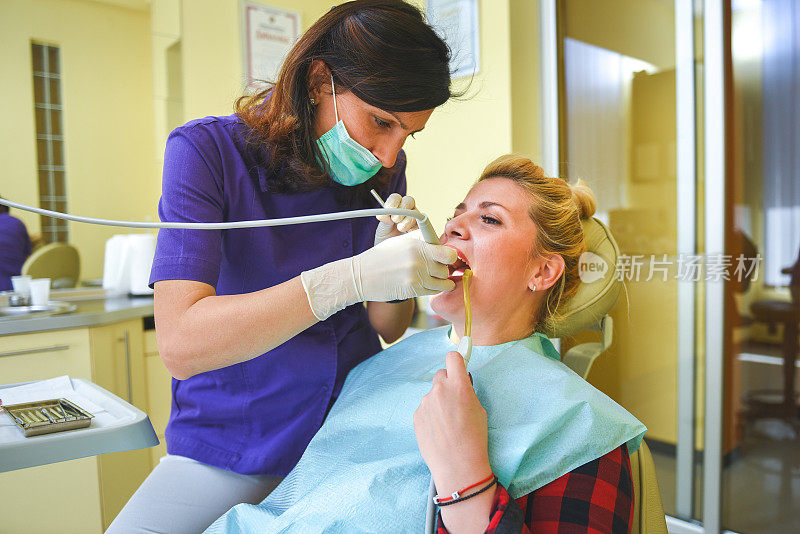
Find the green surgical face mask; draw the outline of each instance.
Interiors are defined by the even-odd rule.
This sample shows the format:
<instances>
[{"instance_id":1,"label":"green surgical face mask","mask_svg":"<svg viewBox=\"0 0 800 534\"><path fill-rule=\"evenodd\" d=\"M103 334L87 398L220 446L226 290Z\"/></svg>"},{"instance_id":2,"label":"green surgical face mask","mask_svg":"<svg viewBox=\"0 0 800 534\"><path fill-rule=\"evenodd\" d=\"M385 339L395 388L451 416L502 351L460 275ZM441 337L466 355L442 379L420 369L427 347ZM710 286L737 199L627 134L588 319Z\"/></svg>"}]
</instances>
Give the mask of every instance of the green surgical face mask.
<instances>
[{"instance_id":1,"label":"green surgical face mask","mask_svg":"<svg viewBox=\"0 0 800 534\"><path fill-rule=\"evenodd\" d=\"M316 141L321 154L328 166L331 178L338 183L347 186L355 186L363 183L376 174L382 166L381 162L367 149L352 139L347 131L343 122L339 119L333 77L331 76L336 122L335 126L325 133ZM320 159L319 154L317 158L320 165L324 167Z\"/></svg>"}]
</instances>

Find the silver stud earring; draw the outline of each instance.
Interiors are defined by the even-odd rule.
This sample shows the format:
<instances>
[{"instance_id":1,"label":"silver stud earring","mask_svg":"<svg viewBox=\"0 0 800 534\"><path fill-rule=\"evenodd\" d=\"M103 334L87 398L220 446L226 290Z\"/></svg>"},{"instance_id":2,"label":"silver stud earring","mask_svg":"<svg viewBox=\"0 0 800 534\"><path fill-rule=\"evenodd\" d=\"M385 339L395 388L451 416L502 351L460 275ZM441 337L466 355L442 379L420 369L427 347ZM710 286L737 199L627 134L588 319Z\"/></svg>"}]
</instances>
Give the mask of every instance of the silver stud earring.
<instances>
[{"instance_id":1,"label":"silver stud earring","mask_svg":"<svg viewBox=\"0 0 800 534\"><path fill-rule=\"evenodd\" d=\"M312 97L311 96L310 101L311 105L316 105L316 102L314 98Z\"/></svg>"},{"instance_id":2,"label":"silver stud earring","mask_svg":"<svg viewBox=\"0 0 800 534\"><path fill-rule=\"evenodd\" d=\"M536 285L534 285L532 291L532 292L536 292Z\"/></svg>"}]
</instances>

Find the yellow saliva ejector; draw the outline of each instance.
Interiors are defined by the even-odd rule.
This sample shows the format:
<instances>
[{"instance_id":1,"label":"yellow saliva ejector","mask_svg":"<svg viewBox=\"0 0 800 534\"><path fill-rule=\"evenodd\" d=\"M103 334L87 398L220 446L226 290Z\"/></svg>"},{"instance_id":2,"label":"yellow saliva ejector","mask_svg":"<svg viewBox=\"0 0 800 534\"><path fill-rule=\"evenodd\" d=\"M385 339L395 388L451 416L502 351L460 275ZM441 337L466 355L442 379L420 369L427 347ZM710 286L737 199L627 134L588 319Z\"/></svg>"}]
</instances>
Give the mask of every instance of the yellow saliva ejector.
<instances>
[{"instance_id":1,"label":"yellow saliva ejector","mask_svg":"<svg viewBox=\"0 0 800 534\"><path fill-rule=\"evenodd\" d=\"M465 367L468 366L471 355L472 346L471 333L472 319L469 286L470 281L473 274L470 269L465 269L462 280L465 312L465 325L464 336L461 337L457 349L464 359Z\"/></svg>"}]
</instances>

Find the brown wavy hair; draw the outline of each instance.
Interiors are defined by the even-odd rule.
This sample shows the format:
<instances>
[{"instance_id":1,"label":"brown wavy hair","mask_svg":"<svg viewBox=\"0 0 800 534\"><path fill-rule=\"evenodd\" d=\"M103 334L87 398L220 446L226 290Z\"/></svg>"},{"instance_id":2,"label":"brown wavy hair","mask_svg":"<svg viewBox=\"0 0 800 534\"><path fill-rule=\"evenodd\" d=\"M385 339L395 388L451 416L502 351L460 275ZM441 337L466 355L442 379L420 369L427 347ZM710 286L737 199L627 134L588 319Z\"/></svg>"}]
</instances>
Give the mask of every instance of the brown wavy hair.
<instances>
[{"instance_id":1,"label":"brown wavy hair","mask_svg":"<svg viewBox=\"0 0 800 534\"><path fill-rule=\"evenodd\" d=\"M331 71L337 88L351 91L364 102L387 111L410 112L435 108L450 99L449 48L425 21L418 8L401 0L356 0L334 7L311 26L291 49L275 81L256 94L242 96L236 101L235 111L249 128L247 142L257 156L256 163L265 166L274 191L292 192L317 189L330 183L328 171L317 163L319 152L314 136L314 107L310 102L309 68L314 60L321 60ZM385 193L393 170L384 168L364 184L348 189L362 194L374 187Z\"/></svg>"},{"instance_id":2,"label":"brown wavy hair","mask_svg":"<svg viewBox=\"0 0 800 534\"><path fill-rule=\"evenodd\" d=\"M548 291L546 298L535 322L551 326L558 321L561 304L576 293L579 285L579 260L586 247L581 221L590 217L595 213L596 201L591 189L580 179L574 186L559 177L548 177L542 168L526 157L518 155L504 155L491 162L483 171L478 181L499 177L507 178L518 184L530 194L532 201L528 212L538 230L532 253L536 256L558 254L563 258L565 266L562 276Z\"/></svg>"}]
</instances>

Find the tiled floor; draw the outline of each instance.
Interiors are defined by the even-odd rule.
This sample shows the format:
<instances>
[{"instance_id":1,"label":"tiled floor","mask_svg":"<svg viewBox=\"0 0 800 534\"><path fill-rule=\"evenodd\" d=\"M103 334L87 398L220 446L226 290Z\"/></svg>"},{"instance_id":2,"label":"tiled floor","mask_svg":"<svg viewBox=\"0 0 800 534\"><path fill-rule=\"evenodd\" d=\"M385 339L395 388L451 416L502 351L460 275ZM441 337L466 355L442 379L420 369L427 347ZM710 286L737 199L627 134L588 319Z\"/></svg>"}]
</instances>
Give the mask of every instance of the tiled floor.
<instances>
[{"instance_id":1,"label":"tiled floor","mask_svg":"<svg viewBox=\"0 0 800 534\"><path fill-rule=\"evenodd\" d=\"M800 437L795 436L790 428L782 422L765 420L757 423L749 429L739 455L723 472L723 500L722 523L724 528L746 534L777 534L800 533ZM653 452L666 514L675 514L675 457ZM702 510L702 466L698 464L695 505L698 520Z\"/></svg>"}]
</instances>

